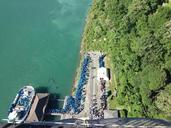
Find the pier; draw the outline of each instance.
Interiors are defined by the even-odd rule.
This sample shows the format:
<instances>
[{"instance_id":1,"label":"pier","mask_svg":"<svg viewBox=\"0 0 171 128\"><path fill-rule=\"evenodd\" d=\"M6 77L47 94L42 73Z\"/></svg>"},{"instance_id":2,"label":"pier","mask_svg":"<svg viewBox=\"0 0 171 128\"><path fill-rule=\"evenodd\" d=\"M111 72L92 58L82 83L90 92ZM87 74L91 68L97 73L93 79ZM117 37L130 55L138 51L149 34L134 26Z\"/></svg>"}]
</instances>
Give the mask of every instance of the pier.
<instances>
[{"instance_id":1,"label":"pier","mask_svg":"<svg viewBox=\"0 0 171 128\"><path fill-rule=\"evenodd\" d=\"M88 81L89 75L89 64L91 60L91 56L90 58L89 54L85 54L83 60L81 70L80 77L77 84L75 94L71 96L66 96L63 107L62 109L58 108L60 109L52 109L54 108L47 110L47 114L54 115L61 115L61 119L75 118L79 117L79 113L81 113L84 109L85 97L86 99L85 91L86 85Z\"/></svg>"},{"instance_id":2,"label":"pier","mask_svg":"<svg viewBox=\"0 0 171 128\"><path fill-rule=\"evenodd\" d=\"M108 83L107 71L105 65L105 59L104 61L105 56L103 53L99 52L88 52L88 53L84 55L80 76L80 79L76 82L78 83L76 87L75 95L71 96L66 96L64 101L63 108L61 109L53 109L47 110L46 114L51 115L61 116L61 119L76 118L95 119L99 119L104 118L104 113L107 108L106 109L107 104L106 87Z\"/></svg>"},{"instance_id":3,"label":"pier","mask_svg":"<svg viewBox=\"0 0 171 128\"><path fill-rule=\"evenodd\" d=\"M25 121L25 122L29 122L42 121L44 117L45 111L46 108L49 100L49 94L47 93L37 93L34 99L31 109L27 118Z\"/></svg>"},{"instance_id":4,"label":"pier","mask_svg":"<svg viewBox=\"0 0 171 128\"><path fill-rule=\"evenodd\" d=\"M43 127L49 128L68 127L104 127L108 126L113 127L156 127L171 126L171 123L163 120L150 119L142 118L119 118L118 110L109 110L107 107L107 96L106 91L107 93L106 87L108 84L109 79L107 73L107 69L105 66L104 57L106 56L99 52L88 52L83 60L82 67L80 75L80 79L78 80L78 84L76 87L75 95L71 96L67 96L63 99L51 99L56 101L64 102L62 108L54 109L53 107L49 110L45 110L49 101L49 93L37 93L35 97L33 102L32 107L28 116L24 123L19 125L9 124L4 125L2 128L19 128L32 127L36 128ZM61 116L60 120L54 121L44 121L44 115Z\"/></svg>"},{"instance_id":5,"label":"pier","mask_svg":"<svg viewBox=\"0 0 171 128\"><path fill-rule=\"evenodd\" d=\"M47 113L46 114L46 115L59 116L61 116L61 119L64 119L64 114L61 113L49 112ZM67 96L63 99L56 99L57 101L64 102L63 105L63 110L66 105L67 99L68 97Z\"/></svg>"}]
</instances>

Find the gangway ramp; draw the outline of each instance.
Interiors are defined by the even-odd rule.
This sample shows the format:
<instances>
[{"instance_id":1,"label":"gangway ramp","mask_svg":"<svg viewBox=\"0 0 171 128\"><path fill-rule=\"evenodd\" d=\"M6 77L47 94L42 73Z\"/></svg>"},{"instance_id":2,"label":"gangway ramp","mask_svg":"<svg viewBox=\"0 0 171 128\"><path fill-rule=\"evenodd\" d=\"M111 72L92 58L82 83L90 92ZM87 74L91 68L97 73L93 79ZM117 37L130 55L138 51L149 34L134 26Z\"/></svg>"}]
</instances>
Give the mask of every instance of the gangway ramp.
<instances>
[{"instance_id":1,"label":"gangway ramp","mask_svg":"<svg viewBox=\"0 0 171 128\"><path fill-rule=\"evenodd\" d=\"M30 122L39 121L43 120L45 112L46 107L48 103L49 97L49 93L37 93L33 102L31 109L27 118L25 121L26 122Z\"/></svg>"}]
</instances>

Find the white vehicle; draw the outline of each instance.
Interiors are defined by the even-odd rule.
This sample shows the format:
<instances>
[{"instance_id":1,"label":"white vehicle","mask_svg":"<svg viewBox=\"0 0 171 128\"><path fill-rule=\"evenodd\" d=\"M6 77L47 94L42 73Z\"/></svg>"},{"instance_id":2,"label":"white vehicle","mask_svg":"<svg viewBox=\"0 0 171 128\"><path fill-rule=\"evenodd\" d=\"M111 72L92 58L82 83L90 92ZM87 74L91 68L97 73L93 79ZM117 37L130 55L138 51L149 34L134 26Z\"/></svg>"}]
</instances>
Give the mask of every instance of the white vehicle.
<instances>
[{"instance_id":1,"label":"white vehicle","mask_svg":"<svg viewBox=\"0 0 171 128\"><path fill-rule=\"evenodd\" d=\"M8 115L8 120L7 118L8 123L15 123L19 124L25 121L25 120L28 115L32 105L33 100L35 95L35 91L33 87L31 86L24 86L24 87L20 89L20 90L16 96L13 102L10 107Z\"/></svg>"}]
</instances>

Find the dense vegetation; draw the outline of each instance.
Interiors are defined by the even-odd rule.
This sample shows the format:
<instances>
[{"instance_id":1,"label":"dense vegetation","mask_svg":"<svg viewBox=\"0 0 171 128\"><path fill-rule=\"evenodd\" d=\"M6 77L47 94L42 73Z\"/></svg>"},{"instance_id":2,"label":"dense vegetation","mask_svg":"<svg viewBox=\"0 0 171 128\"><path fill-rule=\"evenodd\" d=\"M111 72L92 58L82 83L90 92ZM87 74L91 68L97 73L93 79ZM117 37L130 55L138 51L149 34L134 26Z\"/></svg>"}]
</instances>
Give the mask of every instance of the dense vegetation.
<instances>
[{"instance_id":1,"label":"dense vegetation","mask_svg":"<svg viewBox=\"0 0 171 128\"><path fill-rule=\"evenodd\" d=\"M164 0L94 0L87 19L87 23L85 28L83 40L83 45L82 49L86 51L93 50L99 50L107 53L110 58L112 65L113 72L115 75L117 85L111 85L117 87L117 97L111 102L116 102L114 107L119 107L128 112L128 117L141 117L162 118L171 120L171 2Z\"/></svg>"}]
</instances>

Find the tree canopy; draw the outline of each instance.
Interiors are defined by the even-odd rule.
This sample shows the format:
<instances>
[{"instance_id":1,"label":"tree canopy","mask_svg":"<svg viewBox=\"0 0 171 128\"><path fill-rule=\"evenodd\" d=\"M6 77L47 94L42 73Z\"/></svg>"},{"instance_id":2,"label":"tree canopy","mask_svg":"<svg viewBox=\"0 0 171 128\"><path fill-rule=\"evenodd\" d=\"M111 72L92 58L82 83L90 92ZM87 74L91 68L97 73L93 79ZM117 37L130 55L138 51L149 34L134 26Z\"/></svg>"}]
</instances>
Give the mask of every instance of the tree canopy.
<instances>
[{"instance_id":1,"label":"tree canopy","mask_svg":"<svg viewBox=\"0 0 171 128\"><path fill-rule=\"evenodd\" d=\"M99 50L104 52L108 54L111 60L113 67L113 73L115 74L117 81L117 88L118 94L116 99L119 105L121 105L124 109L128 111L128 116L133 117L143 117L160 118L171 119L171 75L171 4L166 0L98 0L94 0L88 16L83 38L82 43L84 51L95 50Z\"/></svg>"}]
</instances>

